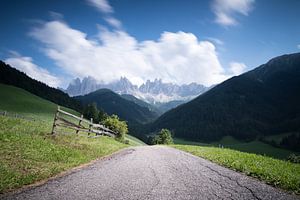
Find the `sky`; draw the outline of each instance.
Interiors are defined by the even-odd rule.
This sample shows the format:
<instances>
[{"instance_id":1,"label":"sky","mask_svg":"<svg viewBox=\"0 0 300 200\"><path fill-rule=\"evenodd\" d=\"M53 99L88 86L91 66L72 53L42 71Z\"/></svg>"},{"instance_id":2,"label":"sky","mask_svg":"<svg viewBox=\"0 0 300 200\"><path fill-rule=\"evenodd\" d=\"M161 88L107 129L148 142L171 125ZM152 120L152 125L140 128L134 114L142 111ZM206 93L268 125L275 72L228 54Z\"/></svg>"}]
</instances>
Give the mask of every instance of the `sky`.
<instances>
[{"instance_id":1,"label":"sky","mask_svg":"<svg viewBox=\"0 0 300 200\"><path fill-rule=\"evenodd\" d=\"M294 0L48 0L0 0L0 27L0 59L30 76L53 87L66 88L72 79L90 76L94 78L99 82L108 83L125 77L135 84L140 85L147 80L161 79L165 82L180 84L186 84L194 82L208 86L219 83L231 77L253 69L266 62L273 57L300 51L300 0Z\"/></svg>"}]
</instances>

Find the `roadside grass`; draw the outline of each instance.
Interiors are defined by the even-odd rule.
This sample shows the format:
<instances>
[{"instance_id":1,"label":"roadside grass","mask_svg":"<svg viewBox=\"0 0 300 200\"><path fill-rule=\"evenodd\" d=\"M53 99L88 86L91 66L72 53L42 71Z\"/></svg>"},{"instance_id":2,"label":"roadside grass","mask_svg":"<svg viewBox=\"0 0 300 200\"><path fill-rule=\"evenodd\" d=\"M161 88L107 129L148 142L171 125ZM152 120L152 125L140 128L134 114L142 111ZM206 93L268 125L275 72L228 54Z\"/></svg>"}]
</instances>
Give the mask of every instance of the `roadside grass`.
<instances>
[{"instance_id":1,"label":"roadside grass","mask_svg":"<svg viewBox=\"0 0 300 200\"><path fill-rule=\"evenodd\" d=\"M234 170L245 173L245 174L259 179L269 184L295 193L300 195L300 164L293 163L268 157L254 154L241 152L225 148L207 147L202 146L182 145L170 145L173 147L190 153L194 155L198 156Z\"/></svg>"},{"instance_id":2,"label":"roadside grass","mask_svg":"<svg viewBox=\"0 0 300 200\"><path fill-rule=\"evenodd\" d=\"M249 142L246 142L240 141L230 136L225 136L220 140L216 142L211 143L207 143L195 142L177 138L174 138L174 144L193 145L206 146L217 147L221 145L226 148L230 148L231 149L249 153L253 153L267 156L279 159L283 159L283 160L287 159L289 155L293 154L297 154L299 153L295 152L281 148L274 147L270 145L257 140Z\"/></svg>"},{"instance_id":3,"label":"roadside grass","mask_svg":"<svg viewBox=\"0 0 300 200\"><path fill-rule=\"evenodd\" d=\"M30 121L19 119L0 116L0 178L0 194L16 188L33 183L39 180L45 179L55 175L61 172L103 156L110 154L122 148L128 147L129 146L116 141L112 138L105 137L95 138L90 138L73 135L59 135L54 138L47 137L47 135L51 130L52 122Z\"/></svg>"},{"instance_id":4,"label":"roadside grass","mask_svg":"<svg viewBox=\"0 0 300 200\"><path fill-rule=\"evenodd\" d=\"M247 143L243 143L232 145L225 145L226 148L228 148L244 152L253 153L267 156L279 159L285 160L287 159L289 155L294 154L292 153L297 154L297 153L292 151L281 148L274 147L268 144L258 141L252 141Z\"/></svg>"}]
</instances>

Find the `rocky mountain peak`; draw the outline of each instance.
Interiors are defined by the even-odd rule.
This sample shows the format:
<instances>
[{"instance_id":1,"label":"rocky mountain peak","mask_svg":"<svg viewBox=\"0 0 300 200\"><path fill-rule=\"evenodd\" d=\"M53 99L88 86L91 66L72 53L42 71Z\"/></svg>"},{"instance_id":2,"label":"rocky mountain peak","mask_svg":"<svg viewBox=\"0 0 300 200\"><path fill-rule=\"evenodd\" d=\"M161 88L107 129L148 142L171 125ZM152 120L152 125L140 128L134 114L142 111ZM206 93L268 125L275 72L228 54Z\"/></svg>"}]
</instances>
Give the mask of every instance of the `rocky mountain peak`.
<instances>
[{"instance_id":1,"label":"rocky mountain peak","mask_svg":"<svg viewBox=\"0 0 300 200\"><path fill-rule=\"evenodd\" d=\"M70 84L66 90L66 92L72 96L84 95L99 89L106 88L111 90L119 94L129 94L149 103L154 104L160 102L167 102L176 100L185 101L189 100L205 92L208 88L202 85L195 83L180 85L172 83L165 83L160 79L148 80L139 87L131 83L126 77L122 77L118 80L108 84L98 83L94 78L89 76L82 79L82 81L78 78L74 79Z\"/></svg>"}]
</instances>

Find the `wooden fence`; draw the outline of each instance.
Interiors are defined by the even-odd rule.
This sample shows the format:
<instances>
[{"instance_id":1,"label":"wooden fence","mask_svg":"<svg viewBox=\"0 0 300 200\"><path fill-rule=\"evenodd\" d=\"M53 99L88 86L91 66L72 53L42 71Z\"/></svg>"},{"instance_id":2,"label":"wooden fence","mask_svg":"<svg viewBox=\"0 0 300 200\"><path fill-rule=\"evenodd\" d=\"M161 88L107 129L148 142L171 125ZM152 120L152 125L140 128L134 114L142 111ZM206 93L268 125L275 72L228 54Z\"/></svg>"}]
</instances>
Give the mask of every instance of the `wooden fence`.
<instances>
[{"instance_id":1,"label":"wooden fence","mask_svg":"<svg viewBox=\"0 0 300 200\"><path fill-rule=\"evenodd\" d=\"M67 112L60 109L60 106L58 106L54 119L53 126L51 134L54 135L58 133L58 131L57 127L62 127L74 130L77 135L80 131L85 132L90 136L90 134L95 134L96 136L105 135L112 137L116 137L117 133L111 130L100 124L95 124L94 125L92 117L89 121L83 118L83 115L80 117L77 116ZM72 122L68 119L66 119L66 116L74 120L74 121L78 121L78 123ZM86 125L88 126L84 126L84 124Z\"/></svg>"}]
</instances>

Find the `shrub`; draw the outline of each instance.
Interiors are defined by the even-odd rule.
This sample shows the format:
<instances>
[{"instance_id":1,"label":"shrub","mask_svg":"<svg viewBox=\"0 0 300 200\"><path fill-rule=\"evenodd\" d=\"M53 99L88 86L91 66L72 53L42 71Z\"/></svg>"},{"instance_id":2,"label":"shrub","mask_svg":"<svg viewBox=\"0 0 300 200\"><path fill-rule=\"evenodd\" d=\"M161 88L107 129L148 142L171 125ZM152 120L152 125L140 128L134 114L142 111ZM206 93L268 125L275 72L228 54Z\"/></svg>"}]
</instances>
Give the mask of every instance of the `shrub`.
<instances>
[{"instance_id":1,"label":"shrub","mask_svg":"<svg viewBox=\"0 0 300 200\"><path fill-rule=\"evenodd\" d=\"M161 129L161 131L155 136L153 140L153 144L173 144L173 140L171 132L167 129Z\"/></svg>"},{"instance_id":2,"label":"shrub","mask_svg":"<svg viewBox=\"0 0 300 200\"><path fill-rule=\"evenodd\" d=\"M117 134L117 135L116 139L122 142L124 141L125 134L129 133L128 132L128 130L127 123L125 121L121 121L117 115L110 115L112 116L108 116L103 122L104 125L108 128L116 132Z\"/></svg>"}]
</instances>

